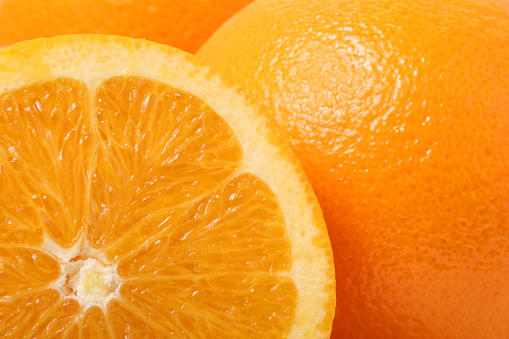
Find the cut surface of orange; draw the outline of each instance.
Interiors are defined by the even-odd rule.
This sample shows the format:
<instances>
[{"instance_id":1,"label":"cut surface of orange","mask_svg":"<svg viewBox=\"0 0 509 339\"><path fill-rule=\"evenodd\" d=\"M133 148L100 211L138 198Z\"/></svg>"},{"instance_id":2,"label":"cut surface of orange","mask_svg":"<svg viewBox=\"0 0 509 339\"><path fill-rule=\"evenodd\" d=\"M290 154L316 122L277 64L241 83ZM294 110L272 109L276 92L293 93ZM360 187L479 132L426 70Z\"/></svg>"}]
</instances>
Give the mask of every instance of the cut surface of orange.
<instances>
[{"instance_id":1,"label":"cut surface of orange","mask_svg":"<svg viewBox=\"0 0 509 339\"><path fill-rule=\"evenodd\" d=\"M109 36L77 35L24 42L0 51L0 277L0 337L5 338L33 337L92 338L255 338L324 338L330 335L335 304L334 268L330 244L319 206L305 175L287 146L272 129L269 122L244 101L242 97L192 56L172 48L141 40Z\"/></svg>"}]
</instances>

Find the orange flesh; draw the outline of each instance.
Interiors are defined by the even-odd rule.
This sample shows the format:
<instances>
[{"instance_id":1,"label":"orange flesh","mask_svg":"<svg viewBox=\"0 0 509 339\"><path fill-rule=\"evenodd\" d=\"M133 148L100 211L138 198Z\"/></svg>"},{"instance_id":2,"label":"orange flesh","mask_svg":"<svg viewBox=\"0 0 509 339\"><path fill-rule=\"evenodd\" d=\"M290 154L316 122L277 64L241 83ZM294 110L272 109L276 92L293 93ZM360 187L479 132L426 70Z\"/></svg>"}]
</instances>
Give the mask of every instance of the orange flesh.
<instances>
[{"instance_id":1,"label":"orange flesh","mask_svg":"<svg viewBox=\"0 0 509 339\"><path fill-rule=\"evenodd\" d=\"M31 85L0 96L0 198L0 336L5 338L62 336L66 338L203 336L216 337L282 337L290 330L297 301L296 285L284 274L291 269L291 249L283 216L276 198L268 186L253 174L239 172L243 157L241 145L225 121L201 100L164 84L139 77L117 77L106 81L97 88L93 97L85 84L69 78ZM75 271L65 271L67 266L91 258L117 270L119 287L112 298L99 305L82 304L70 282ZM70 259L48 249L47 243L54 243L58 251L75 253Z\"/></svg>"}]
</instances>

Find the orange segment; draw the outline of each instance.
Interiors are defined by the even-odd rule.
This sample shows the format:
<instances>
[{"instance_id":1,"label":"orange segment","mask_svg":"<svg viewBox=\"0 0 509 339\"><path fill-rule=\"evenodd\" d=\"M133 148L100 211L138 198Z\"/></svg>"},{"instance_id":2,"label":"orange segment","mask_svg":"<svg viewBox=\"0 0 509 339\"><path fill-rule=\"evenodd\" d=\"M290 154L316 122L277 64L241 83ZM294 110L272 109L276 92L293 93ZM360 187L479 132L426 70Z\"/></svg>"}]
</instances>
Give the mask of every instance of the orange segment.
<instances>
[{"instance_id":1,"label":"orange segment","mask_svg":"<svg viewBox=\"0 0 509 339\"><path fill-rule=\"evenodd\" d=\"M157 239L152 246L142 250L133 257L120 263L118 269L119 274L127 279L132 279L139 276L160 276L171 277L194 274L208 274L216 272L249 271L272 272L290 271L291 265L291 245L286 233L286 226L275 196L266 185L253 175L244 174L234 178L223 187L216 190L190 208L179 222L179 227L168 230L164 236Z\"/></svg>"},{"instance_id":2,"label":"orange segment","mask_svg":"<svg viewBox=\"0 0 509 339\"><path fill-rule=\"evenodd\" d=\"M114 300L108 304L108 314L110 318L114 338L165 338L176 334L169 332L164 328L153 322L136 314L136 311L127 305L116 300ZM172 321L171 317L168 321Z\"/></svg>"},{"instance_id":3,"label":"orange segment","mask_svg":"<svg viewBox=\"0 0 509 339\"><path fill-rule=\"evenodd\" d=\"M20 338L25 337L34 332L40 321L54 305L58 302L60 297L57 291L50 290L45 290L15 297L4 297L0 299L0 336L3 338Z\"/></svg>"},{"instance_id":4,"label":"orange segment","mask_svg":"<svg viewBox=\"0 0 509 339\"><path fill-rule=\"evenodd\" d=\"M25 185L20 179L13 168L11 162L15 159L11 155L7 154L0 149L0 244L5 245L37 245L43 243L43 221L39 212L33 200L33 195L30 195ZM13 194L10 192L17 192Z\"/></svg>"},{"instance_id":5,"label":"orange segment","mask_svg":"<svg viewBox=\"0 0 509 339\"><path fill-rule=\"evenodd\" d=\"M44 313L37 321L38 325L33 333L30 333L29 337L42 338L48 338L63 337L67 332L72 331L74 322L80 311L80 306L77 300L66 298L60 300L56 305Z\"/></svg>"},{"instance_id":6,"label":"orange segment","mask_svg":"<svg viewBox=\"0 0 509 339\"><path fill-rule=\"evenodd\" d=\"M187 54L148 42L115 37L79 36L36 41L0 50L0 127L5 130L0 136L0 192L5 198L0 198L0 335L17 337L102 338L234 337L239 338L326 337L330 328L334 301L332 256L322 217L311 189L288 147L271 131L265 118L252 109L236 91L227 88L200 63ZM18 63L24 52L41 62ZM148 62L153 66L146 72Z\"/></svg>"},{"instance_id":7,"label":"orange segment","mask_svg":"<svg viewBox=\"0 0 509 339\"><path fill-rule=\"evenodd\" d=\"M20 295L34 289L40 288L45 286L49 283L58 279L60 275L60 266L54 257L38 250L26 248L0 248L0 299L4 298L8 299L16 295Z\"/></svg>"},{"instance_id":8,"label":"orange segment","mask_svg":"<svg viewBox=\"0 0 509 339\"><path fill-rule=\"evenodd\" d=\"M87 221L89 174L92 145L87 119L87 91L84 85L78 81L66 79L34 84L0 96L0 127L4 136L0 139L0 201L4 201L1 205L0 229L8 228L10 232L2 232L0 239L7 243L37 244L41 242L41 228L44 228L53 241L64 247L69 247L74 243Z\"/></svg>"},{"instance_id":9,"label":"orange segment","mask_svg":"<svg viewBox=\"0 0 509 339\"><path fill-rule=\"evenodd\" d=\"M242 150L232 131L221 118L200 100L190 95L153 81L136 77L123 78L117 77L103 83L97 92L96 99L99 146L98 160L92 185L94 212L89 237L90 243L95 247L101 248L115 246L107 251L116 257L121 250L125 253L162 229L172 225L187 209L195 199L210 191L237 168L242 157Z\"/></svg>"},{"instance_id":10,"label":"orange segment","mask_svg":"<svg viewBox=\"0 0 509 339\"><path fill-rule=\"evenodd\" d=\"M91 307L85 314L81 323L81 327L80 334L81 338L111 338L111 332L106 318L104 313L101 308L97 307Z\"/></svg>"},{"instance_id":11,"label":"orange segment","mask_svg":"<svg viewBox=\"0 0 509 339\"><path fill-rule=\"evenodd\" d=\"M144 318L163 327L170 333L177 333L189 337L194 333L206 333L211 337L259 337L276 338L288 333L293 323L293 314L297 300L296 287L291 279L258 274L236 273L225 273L214 275L205 274L187 277L168 278L149 280L142 280L126 283L122 288L120 292L123 298L133 306L137 314L141 314Z\"/></svg>"},{"instance_id":12,"label":"orange segment","mask_svg":"<svg viewBox=\"0 0 509 339\"><path fill-rule=\"evenodd\" d=\"M63 338L68 339L75 339L80 338L80 332L79 325L76 323L75 322L65 334L63 337ZM91 338L84 335L83 334L83 338ZM100 338L109 338L105 336L101 337L97 337Z\"/></svg>"}]
</instances>

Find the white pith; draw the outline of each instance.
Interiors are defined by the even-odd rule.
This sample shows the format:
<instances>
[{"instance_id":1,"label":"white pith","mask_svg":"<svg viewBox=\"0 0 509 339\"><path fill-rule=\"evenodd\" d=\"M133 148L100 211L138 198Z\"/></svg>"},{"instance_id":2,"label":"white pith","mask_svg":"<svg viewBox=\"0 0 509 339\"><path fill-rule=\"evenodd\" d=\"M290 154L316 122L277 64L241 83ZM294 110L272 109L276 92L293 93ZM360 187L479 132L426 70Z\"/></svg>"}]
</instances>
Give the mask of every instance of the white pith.
<instances>
[{"instance_id":1,"label":"white pith","mask_svg":"<svg viewBox=\"0 0 509 339\"><path fill-rule=\"evenodd\" d=\"M43 244L40 248L44 251L53 255L59 261L61 274L59 278L51 284L51 288L57 290L63 298L69 298L76 299L84 310L93 306L97 306L104 310L112 299L117 298L119 294L121 279L117 272L117 265L107 260L103 252L92 247L85 241L78 241L72 248L63 248L54 243L47 235Z\"/></svg>"}]
</instances>

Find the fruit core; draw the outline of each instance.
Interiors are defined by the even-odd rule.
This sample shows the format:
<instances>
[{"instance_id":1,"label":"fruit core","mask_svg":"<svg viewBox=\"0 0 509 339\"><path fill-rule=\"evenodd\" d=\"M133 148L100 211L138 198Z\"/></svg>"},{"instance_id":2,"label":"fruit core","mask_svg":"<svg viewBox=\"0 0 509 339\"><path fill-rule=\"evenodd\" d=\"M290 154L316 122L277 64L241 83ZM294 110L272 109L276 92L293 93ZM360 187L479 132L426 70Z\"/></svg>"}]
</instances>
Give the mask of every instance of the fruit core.
<instances>
[{"instance_id":1,"label":"fruit core","mask_svg":"<svg viewBox=\"0 0 509 339\"><path fill-rule=\"evenodd\" d=\"M61 263L61 269L62 275L58 285L60 292L63 296L68 296L77 299L79 303L87 308L93 306L98 306L103 308L107 305L108 301L115 297L120 279L117 273L116 267L112 265L106 265L96 258L83 258L79 256L66 263Z\"/></svg>"}]
</instances>

